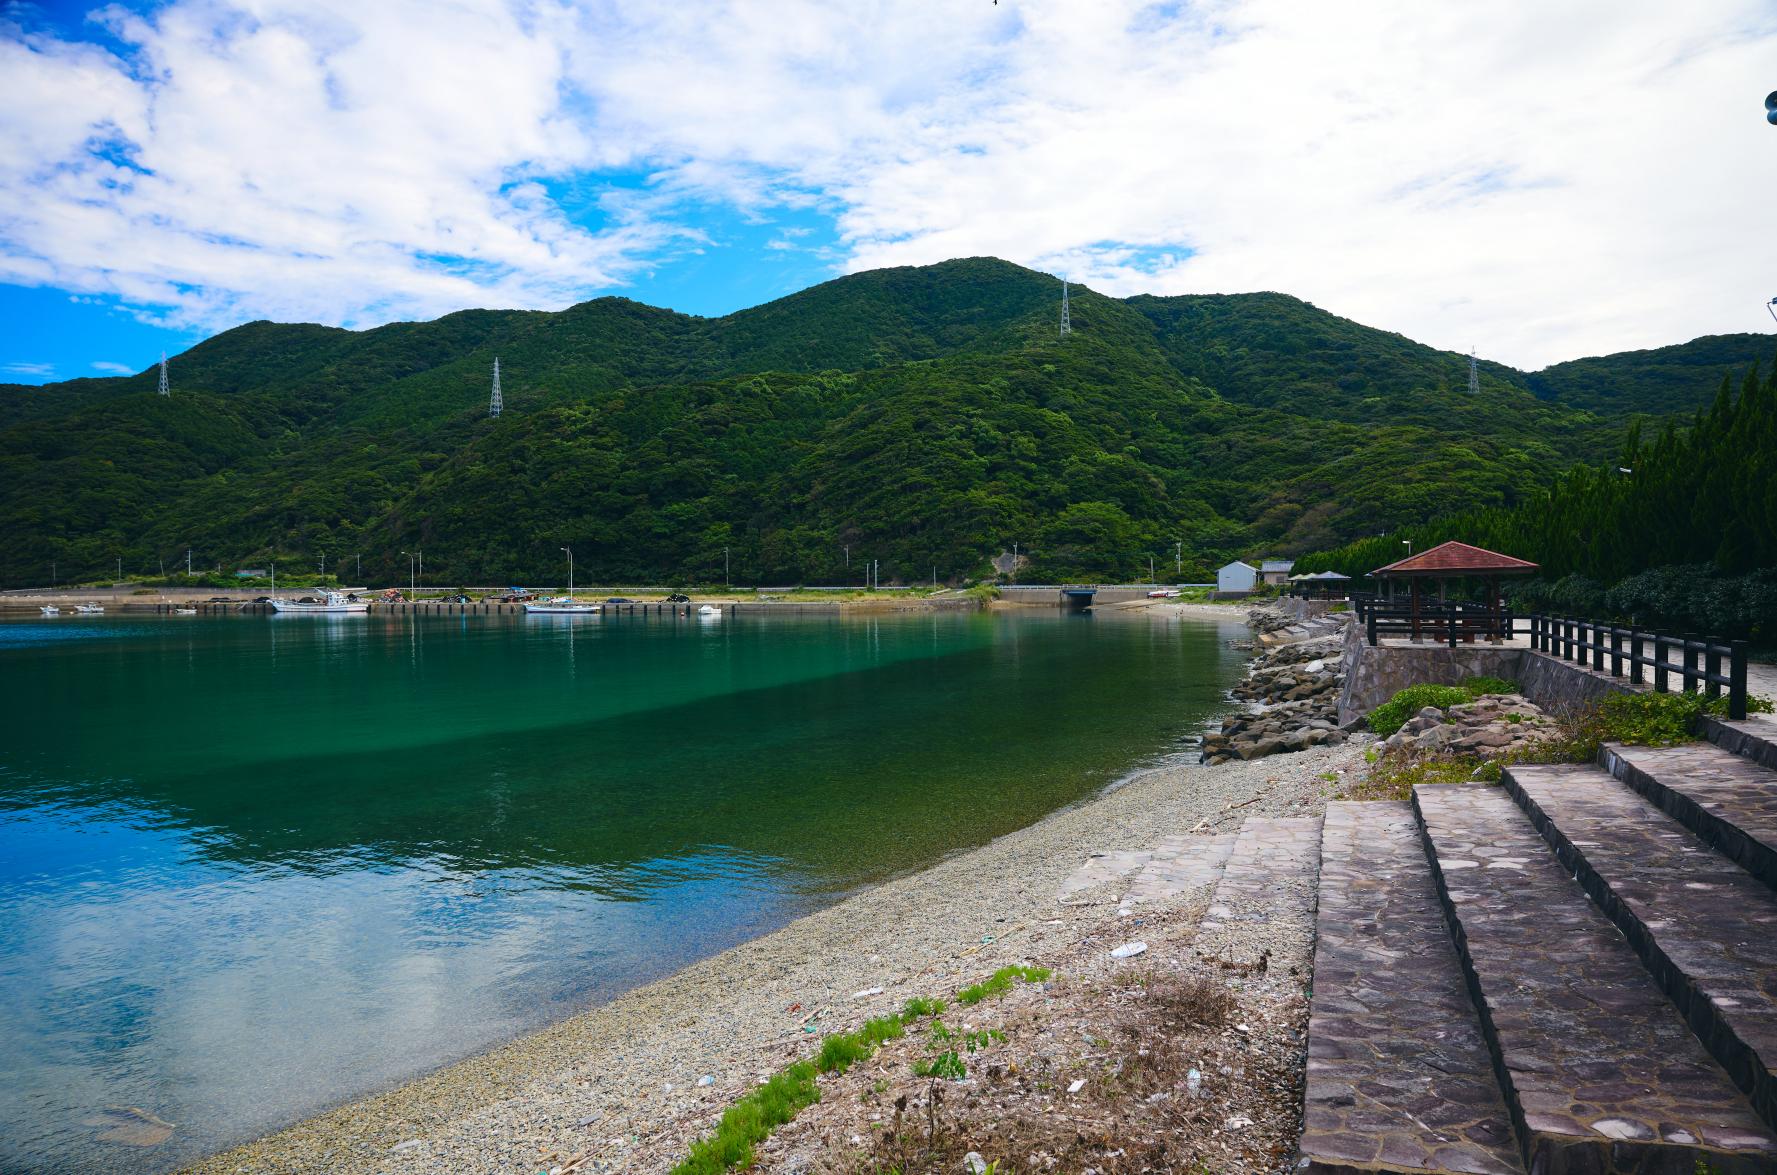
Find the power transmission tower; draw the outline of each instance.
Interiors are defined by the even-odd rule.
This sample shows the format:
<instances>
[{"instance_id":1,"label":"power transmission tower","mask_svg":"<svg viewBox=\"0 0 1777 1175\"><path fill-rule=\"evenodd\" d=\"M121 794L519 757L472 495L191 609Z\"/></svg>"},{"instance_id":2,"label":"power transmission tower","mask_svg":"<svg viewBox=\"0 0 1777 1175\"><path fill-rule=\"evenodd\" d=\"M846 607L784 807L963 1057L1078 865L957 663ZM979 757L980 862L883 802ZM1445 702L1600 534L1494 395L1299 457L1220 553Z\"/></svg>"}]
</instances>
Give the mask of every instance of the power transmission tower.
<instances>
[{"instance_id":1,"label":"power transmission tower","mask_svg":"<svg viewBox=\"0 0 1777 1175\"><path fill-rule=\"evenodd\" d=\"M158 394L162 396L170 396L167 359L163 351L159 365L159 373Z\"/></svg>"},{"instance_id":2,"label":"power transmission tower","mask_svg":"<svg viewBox=\"0 0 1777 1175\"><path fill-rule=\"evenodd\" d=\"M499 417L503 409L503 399L501 387L499 361L497 357L494 361L492 388L490 402L490 417L495 418Z\"/></svg>"},{"instance_id":3,"label":"power transmission tower","mask_svg":"<svg viewBox=\"0 0 1777 1175\"><path fill-rule=\"evenodd\" d=\"M1468 385L1468 391L1471 395L1479 393L1478 362L1475 352L1472 348L1469 362Z\"/></svg>"},{"instance_id":4,"label":"power transmission tower","mask_svg":"<svg viewBox=\"0 0 1777 1175\"><path fill-rule=\"evenodd\" d=\"M1060 317L1059 336L1065 338L1071 334L1071 324L1069 302L1068 281L1064 276Z\"/></svg>"}]
</instances>

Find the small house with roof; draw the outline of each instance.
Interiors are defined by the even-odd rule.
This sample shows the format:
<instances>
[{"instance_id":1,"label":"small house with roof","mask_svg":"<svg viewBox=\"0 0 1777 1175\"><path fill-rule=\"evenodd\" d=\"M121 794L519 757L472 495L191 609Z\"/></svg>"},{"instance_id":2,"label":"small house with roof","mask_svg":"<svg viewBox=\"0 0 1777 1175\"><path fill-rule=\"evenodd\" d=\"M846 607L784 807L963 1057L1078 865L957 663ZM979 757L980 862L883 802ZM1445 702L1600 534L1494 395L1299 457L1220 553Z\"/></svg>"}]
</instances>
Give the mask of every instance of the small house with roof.
<instances>
[{"instance_id":1,"label":"small house with roof","mask_svg":"<svg viewBox=\"0 0 1777 1175\"><path fill-rule=\"evenodd\" d=\"M1218 569L1216 589L1218 595L1251 593L1258 579L1259 569L1249 564L1237 560Z\"/></svg>"},{"instance_id":2,"label":"small house with roof","mask_svg":"<svg viewBox=\"0 0 1777 1175\"><path fill-rule=\"evenodd\" d=\"M1258 570L1260 581L1269 586L1283 586L1287 584L1293 565L1293 560L1267 559L1262 561Z\"/></svg>"}]
</instances>

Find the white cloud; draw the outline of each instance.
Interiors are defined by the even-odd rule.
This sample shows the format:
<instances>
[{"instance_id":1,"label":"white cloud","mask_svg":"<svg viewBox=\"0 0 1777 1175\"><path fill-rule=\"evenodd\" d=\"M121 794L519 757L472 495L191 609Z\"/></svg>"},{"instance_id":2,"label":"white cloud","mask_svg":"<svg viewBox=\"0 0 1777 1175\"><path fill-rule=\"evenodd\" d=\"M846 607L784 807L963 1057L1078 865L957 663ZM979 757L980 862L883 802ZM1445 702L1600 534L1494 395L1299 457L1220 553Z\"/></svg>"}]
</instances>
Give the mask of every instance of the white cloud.
<instances>
[{"instance_id":1,"label":"white cloud","mask_svg":"<svg viewBox=\"0 0 1777 1175\"><path fill-rule=\"evenodd\" d=\"M50 363L16 361L0 365L0 372L35 379L47 379L55 375L55 366Z\"/></svg>"},{"instance_id":2,"label":"white cloud","mask_svg":"<svg viewBox=\"0 0 1777 1175\"><path fill-rule=\"evenodd\" d=\"M136 369L126 364L109 361L93 361L90 366L95 370L112 375L127 375L134 374Z\"/></svg>"},{"instance_id":3,"label":"white cloud","mask_svg":"<svg viewBox=\"0 0 1777 1175\"><path fill-rule=\"evenodd\" d=\"M343 0L183 0L146 18L112 17L137 56L125 63L96 48L21 36L0 47L0 278L122 296L178 322L214 326L257 315L361 324L476 305L554 306L625 281L675 250L711 246L694 222L696 201L720 201L756 218L788 205L835 216L850 269L988 253L1059 271L1112 294L1283 289L1365 322L1520 365L1755 328L1777 265L1768 194L1777 190L1777 134L1760 116L1777 64L1777 13L1767 0L1436 6L1393 0L1348 7L1309 0L902 2L764 0L671 4L624 0L348 4ZM550 196L552 179L592 193L610 172L632 178L594 200L607 219L594 231L572 224Z\"/></svg>"}]
</instances>

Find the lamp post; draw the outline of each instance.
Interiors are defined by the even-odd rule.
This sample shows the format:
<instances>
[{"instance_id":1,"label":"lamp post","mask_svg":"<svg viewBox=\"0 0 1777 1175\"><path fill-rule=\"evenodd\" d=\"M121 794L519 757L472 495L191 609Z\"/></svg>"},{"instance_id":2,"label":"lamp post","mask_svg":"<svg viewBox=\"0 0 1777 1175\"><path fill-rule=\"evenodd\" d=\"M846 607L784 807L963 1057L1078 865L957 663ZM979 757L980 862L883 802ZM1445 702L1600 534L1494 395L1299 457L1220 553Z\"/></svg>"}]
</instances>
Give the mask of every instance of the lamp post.
<instances>
[{"instance_id":1,"label":"lamp post","mask_svg":"<svg viewBox=\"0 0 1777 1175\"><path fill-rule=\"evenodd\" d=\"M574 573L573 556L570 548L565 546L558 549L567 554L569 574L568 594L571 602L574 592Z\"/></svg>"},{"instance_id":2,"label":"lamp post","mask_svg":"<svg viewBox=\"0 0 1777 1175\"><path fill-rule=\"evenodd\" d=\"M415 573L414 554L406 551L401 551L400 554L409 559L410 569L410 584L409 601L413 600L417 593L417 581Z\"/></svg>"},{"instance_id":3,"label":"lamp post","mask_svg":"<svg viewBox=\"0 0 1777 1175\"><path fill-rule=\"evenodd\" d=\"M1775 321L1777 319L1777 298L1772 298L1765 306Z\"/></svg>"},{"instance_id":4,"label":"lamp post","mask_svg":"<svg viewBox=\"0 0 1777 1175\"><path fill-rule=\"evenodd\" d=\"M729 546L724 545L724 566L725 586L731 586Z\"/></svg>"},{"instance_id":5,"label":"lamp post","mask_svg":"<svg viewBox=\"0 0 1777 1175\"><path fill-rule=\"evenodd\" d=\"M1412 552L1412 544L1410 540L1400 540L1407 548L1407 553L1410 558Z\"/></svg>"}]
</instances>

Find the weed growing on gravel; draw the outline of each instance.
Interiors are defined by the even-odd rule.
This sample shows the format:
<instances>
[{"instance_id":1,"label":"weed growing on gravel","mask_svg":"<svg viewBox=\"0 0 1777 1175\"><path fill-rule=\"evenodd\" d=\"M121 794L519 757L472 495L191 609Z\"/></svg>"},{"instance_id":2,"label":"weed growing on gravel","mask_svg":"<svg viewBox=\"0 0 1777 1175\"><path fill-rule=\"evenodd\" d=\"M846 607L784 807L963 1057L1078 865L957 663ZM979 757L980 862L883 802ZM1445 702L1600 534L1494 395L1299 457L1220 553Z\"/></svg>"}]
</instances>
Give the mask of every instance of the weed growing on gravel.
<instances>
[{"instance_id":1,"label":"weed growing on gravel","mask_svg":"<svg viewBox=\"0 0 1777 1175\"><path fill-rule=\"evenodd\" d=\"M956 997L958 1004L973 1005L990 996L996 996L1008 991L1015 979L1027 982L1041 982L1051 978L1050 970L1042 967L1014 965L1002 968L985 981L960 990Z\"/></svg>"},{"instance_id":2,"label":"weed growing on gravel","mask_svg":"<svg viewBox=\"0 0 1777 1175\"><path fill-rule=\"evenodd\" d=\"M1493 677L1473 677L1456 686L1420 684L1401 689L1387 702L1375 708L1367 718L1371 730L1383 738L1392 735L1423 707L1432 706L1443 709L1491 694L1507 694L1519 692L1517 683Z\"/></svg>"}]
</instances>

